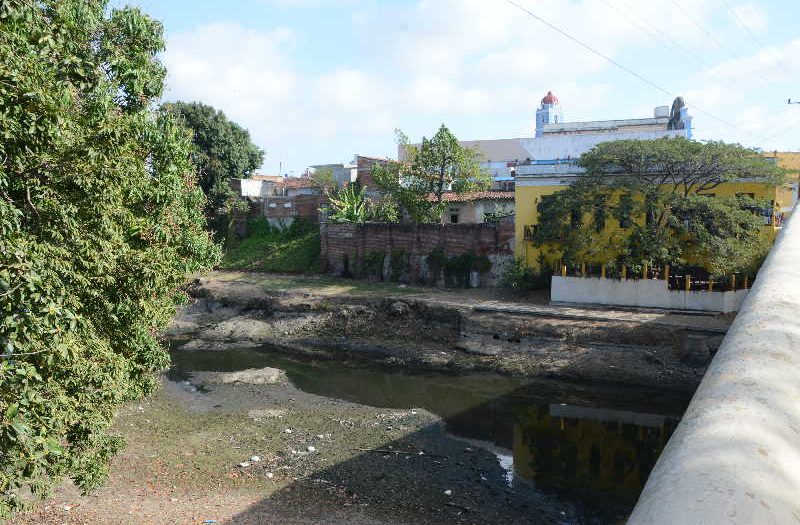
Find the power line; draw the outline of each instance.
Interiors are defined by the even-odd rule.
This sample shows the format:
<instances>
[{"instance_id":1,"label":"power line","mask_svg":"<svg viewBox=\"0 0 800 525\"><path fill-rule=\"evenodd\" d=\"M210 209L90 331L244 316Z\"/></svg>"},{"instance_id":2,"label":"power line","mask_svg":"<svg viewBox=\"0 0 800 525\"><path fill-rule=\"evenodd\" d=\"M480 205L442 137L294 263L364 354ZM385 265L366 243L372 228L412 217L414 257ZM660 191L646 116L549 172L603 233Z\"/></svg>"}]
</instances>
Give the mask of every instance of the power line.
<instances>
[{"instance_id":1,"label":"power line","mask_svg":"<svg viewBox=\"0 0 800 525\"><path fill-rule=\"evenodd\" d=\"M726 0L720 0L723 4L733 16L741 27L745 30L761 49L768 53L772 58L783 70L789 77L799 84L800 84L800 79L793 73L787 67L771 50L764 45L761 41L750 29Z\"/></svg>"},{"instance_id":2,"label":"power line","mask_svg":"<svg viewBox=\"0 0 800 525\"><path fill-rule=\"evenodd\" d=\"M722 81L727 81L732 88L737 92L741 91L741 84L738 83L729 76L718 71L701 58L700 55L689 50L677 42L668 34L662 31L655 25L648 22L644 16L638 14L639 18L654 31L673 44L675 48L684 52L687 59L696 66L698 60L704 67L698 68ZM606 0L602 0L610 7L630 20L636 25L635 21L629 16L622 12L611 4ZM757 81L760 80L762 84L773 86L767 79L758 77ZM620 0L622 4L626 7L628 11L633 11L625 0ZM739 62L743 70L745 65L739 60ZM774 118L776 114L772 113L770 116ZM689 15L684 11L687 16Z\"/></svg>"},{"instance_id":3,"label":"power line","mask_svg":"<svg viewBox=\"0 0 800 525\"><path fill-rule=\"evenodd\" d=\"M735 53L726 46L714 35L707 29L698 22L675 0L669 0L675 6L698 28L710 38L722 49L734 58L738 62L742 64L741 60L736 53Z\"/></svg>"},{"instance_id":4,"label":"power line","mask_svg":"<svg viewBox=\"0 0 800 525\"><path fill-rule=\"evenodd\" d=\"M650 23L643 16L639 20L643 23L639 23L634 17L615 6L608 0L602 0L607 6L628 20L643 32L659 39L675 54L690 62L697 69L708 73L728 83L733 87L737 87L736 82L732 79L713 70L711 65L706 62L700 57L685 48L669 35ZM624 4L628 11L632 9L626 4Z\"/></svg>"},{"instance_id":5,"label":"power line","mask_svg":"<svg viewBox=\"0 0 800 525\"><path fill-rule=\"evenodd\" d=\"M673 93L658 85L624 65L599 51L539 16L528 9L522 6L513 0L505 0L510 4L550 28L594 54L602 58L618 68L622 70L671 98L676 97ZM699 112L732 128L759 138L759 136L751 131L745 130L693 104L693 108Z\"/></svg>"}]
</instances>

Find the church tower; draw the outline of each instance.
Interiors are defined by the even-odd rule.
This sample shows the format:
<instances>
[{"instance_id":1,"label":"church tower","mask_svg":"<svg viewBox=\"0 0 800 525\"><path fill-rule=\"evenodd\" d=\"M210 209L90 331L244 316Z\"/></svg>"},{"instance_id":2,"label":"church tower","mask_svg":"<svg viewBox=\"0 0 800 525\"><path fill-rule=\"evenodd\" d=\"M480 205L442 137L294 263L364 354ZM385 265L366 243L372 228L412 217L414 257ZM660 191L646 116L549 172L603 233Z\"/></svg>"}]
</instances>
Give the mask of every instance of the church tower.
<instances>
[{"instance_id":1,"label":"church tower","mask_svg":"<svg viewBox=\"0 0 800 525\"><path fill-rule=\"evenodd\" d=\"M537 109L536 114L535 137L541 137L543 133L543 127L547 124L558 124L564 122L563 113L558 98L549 90L547 94L542 100L539 109Z\"/></svg>"}]
</instances>

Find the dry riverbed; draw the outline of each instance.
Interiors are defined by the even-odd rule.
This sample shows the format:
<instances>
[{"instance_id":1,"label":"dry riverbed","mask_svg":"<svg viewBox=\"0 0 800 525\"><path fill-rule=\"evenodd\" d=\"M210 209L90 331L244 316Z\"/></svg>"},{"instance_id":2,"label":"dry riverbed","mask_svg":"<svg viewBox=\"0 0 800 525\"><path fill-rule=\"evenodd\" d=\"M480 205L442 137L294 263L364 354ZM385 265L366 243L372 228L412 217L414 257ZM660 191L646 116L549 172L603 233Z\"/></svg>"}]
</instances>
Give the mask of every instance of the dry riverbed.
<instances>
[{"instance_id":1,"label":"dry riverbed","mask_svg":"<svg viewBox=\"0 0 800 525\"><path fill-rule=\"evenodd\" d=\"M10 521L13 525L100 524L302 524L579 523L581 510L570 500L517 483L509 484L509 473L491 450L449 435L440 417L422 408L377 408L299 390L282 370L260 366L253 370L221 371L202 368L163 381L160 389L146 401L126 407L118 417L117 429L129 445L114 461L109 482L93 495L82 496L68 483L35 509ZM521 301L497 291L442 292L320 278L301 278L222 272L198 280L192 288L193 299L179 314L169 331L178 356L225 353L246 347L308 360L398 370L460 374L490 372L527 380L566 381L566 400L586 384L602 384L609 388L645 388L687 396L701 379L706 360L719 343L731 319L656 312L625 312L548 306L541 295Z\"/></svg>"},{"instance_id":2,"label":"dry riverbed","mask_svg":"<svg viewBox=\"0 0 800 525\"><path fill-rule=\"evenodd\" d=\"M219 373L198 373L183 382L163 381L161 389L146 402L128 407L119 415L117 430L128 439L128 448L115 460L109 482L95 494L81 497L72 486L65 486L37 509L11 520L14 525L53 524L144 525L222 523L240 524L291 523L371 524L398 523L530 523L529 515L537 515L537 523L556 523L573 509L568 505L532 492L515 495L507 482L507 474L493 454L445 434L438 418L423 409L379 409L309 394L296 389L281 375L268 372L231 378Z\"/></svg>"}]
</instances>

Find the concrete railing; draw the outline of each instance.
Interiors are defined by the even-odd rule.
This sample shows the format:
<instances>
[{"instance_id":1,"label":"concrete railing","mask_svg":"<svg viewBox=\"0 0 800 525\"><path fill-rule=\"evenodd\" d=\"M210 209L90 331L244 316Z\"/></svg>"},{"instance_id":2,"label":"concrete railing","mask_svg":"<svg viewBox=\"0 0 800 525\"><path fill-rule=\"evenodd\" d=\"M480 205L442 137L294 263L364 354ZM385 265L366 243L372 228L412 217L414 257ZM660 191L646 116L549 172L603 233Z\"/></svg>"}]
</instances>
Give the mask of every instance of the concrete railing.
<instances>
[{"instance_id":1,"label":"concrete railing","mask_svg":"<svg viewBox=\"0 0 800 525\"><path fill-rule=\"evenodd\" d=\"M794 214L780 234L752 289L710 366L687 411L657 463L629 520L628 525L800 524L800 218Z\"/></svg>"}]
</instances>

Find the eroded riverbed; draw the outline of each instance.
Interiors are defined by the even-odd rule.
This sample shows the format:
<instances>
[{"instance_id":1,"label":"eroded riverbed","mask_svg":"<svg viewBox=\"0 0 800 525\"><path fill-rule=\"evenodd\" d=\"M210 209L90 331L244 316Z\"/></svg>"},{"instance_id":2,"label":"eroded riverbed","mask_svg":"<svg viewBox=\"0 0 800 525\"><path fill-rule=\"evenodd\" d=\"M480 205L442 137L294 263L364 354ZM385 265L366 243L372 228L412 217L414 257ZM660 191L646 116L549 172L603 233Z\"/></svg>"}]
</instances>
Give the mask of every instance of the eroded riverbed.
<instances>
[{"instance_id":1,"label":"eroded riverbed","mask_svg":"<svg viewBox=\"0 0 800 525\"><path fill-rule=\"evenodd\" d=\"M208 380L208 374L269 367L281 369L291 386L304 393L319 396L320 404L341 402L403 411L399 417L380 420L380 431L407 430L398 437L315 472L312 477L318 484L342 487L370 505L383 505L390 514L395 507L408 520L417 512L431 519L431 512L440 512L439 522L601 524L623 523L688 401L686 397L632 388L589 388L575 384L487 374L406 373L392 369L329 361L301 361L282 357L266 348L217 351L174 351L170 380L200 397L208 396L215 401L207 409L252 411L261 406L258 389L242 384L220 386ZM419 413L430 413L435 417L416 425L408 420ZM283 401L290 405L297 402L289 397Z\"/></svg>"}]
</instances>

